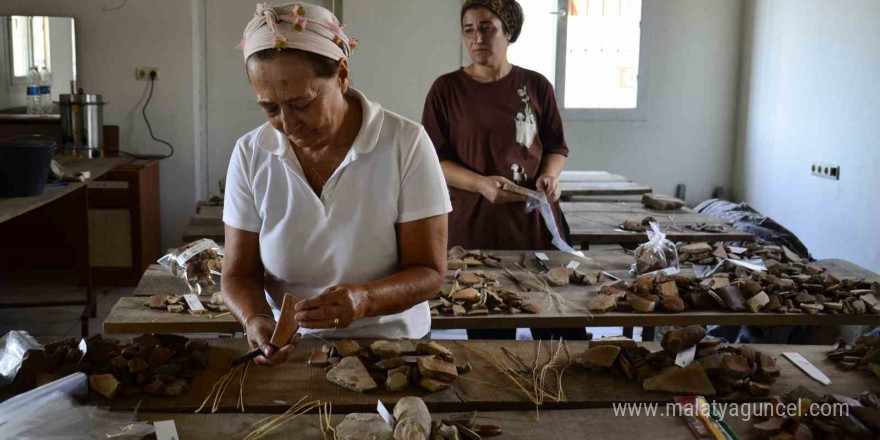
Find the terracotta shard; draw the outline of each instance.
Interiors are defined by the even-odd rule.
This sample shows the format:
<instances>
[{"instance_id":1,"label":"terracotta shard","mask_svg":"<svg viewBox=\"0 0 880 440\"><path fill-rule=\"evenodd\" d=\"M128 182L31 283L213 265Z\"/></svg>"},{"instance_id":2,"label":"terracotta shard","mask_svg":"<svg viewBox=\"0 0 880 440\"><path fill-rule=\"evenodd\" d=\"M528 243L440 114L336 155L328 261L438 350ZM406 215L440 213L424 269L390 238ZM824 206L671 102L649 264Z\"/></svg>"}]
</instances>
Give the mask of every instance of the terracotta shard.
<instances>
[{"instance_id":1,"label":"terracotta shard","mask_svg":"<svg viewBox=\"0 0 880 440\"><path fill-rule=\"evenodd\" d=\"M674 354L691 347L700 342L706 335L706 331L702 326L696 325L691 325L681 329L670 329L664 336L661 345L666 352Z\"/></svg>"},{"instance_id":2,"label":"terracotta shard","mask_svg":"<svg viewBox=\"0 0 880 440\"><path fill-rule=\"evenodd\" d=\"M282 301L282 306L276 326L271 339L271 344L277 347L284 347L289 343L293 335L297 331L299 327L295 319L295 315L296 311L294 310L296 303L300 300L286 292Z\"/></svg>"},{"instance_id":3,"label":"terracotta shard","mask_svg":"<svg viewBox=\"0 0 880 440\"><path fill-rule=\"evenodd\" d=\"M470 285L479 283L483 280L477 274L471 271L472 272L463 272L459 275L459 279L462 283Z\"/></svg>"},{"instance_id":4,"label":"terracotta shard","mask_svg":"<svg viewBox=\"0 0 880 440\"><path fill-rule=\"evenodd\" d=\"M602 338L590 340L589 345L590 348L608 345L616 346L622 349L633 349L637 348L637 343L633 340L629 338L622 336L611 336Z\"/></svg>"},{"instance_id":5,"label":"terracotta shard","mask_svg":"<svg viewBox=\"0 0 880 440\"><path fill-rule=\"evenodd\" d=\"M448 388L451 384L444 382L429 378L423 377L419 382L419 386L431 392L434 392Z\"/></svg>"},{"instance_id":6,"label":"terracotta shard","mask_svg":"<svg viewBox=\"0 0 880 440\"><path fill-rule=\"evenodd\" d=\"M626 296L627 302L633 309L639 312L646 313L653 312L656 306L656 301L651 301L634 294L630 294Z\"/></svg>"},{"instance_id":7,"label":"terracotta shard","mask_svg":"<svg viewBox=\"0 0 880 440\"><path fill-rule=\"evenodd\" d=\"M766 293L762 291L748 299L746 303L748 307L751 312L756 313L769 304L770 300Z\"/></svg>"},{"instance_id":8,"label":"terracotta shard","mask_svg":"<svg viewBox=\"0 0 880 440\"><path fill-rule=\"evenodd\" d=\"M480 301L481 297L480 292L473 288L466 288L456 292L452 294L451 298L456 301L463 301L469 303L476 303Z\"/></svg>"},{"instance_id":9,"label":"terracotta shard","mask_svg":"<svg viewBox=\"0 0 880 440\"><path fill-rule=\"evenodd\" d=\"M457 370L454 364L449 363L438 359L419 358L418 365L419 372L422 378L428 378L438 380L444 382L453 382L458 376Z\"/></svg>"},{"instance_id":10,"label":"terracotta shard","mask_svg":"<svg viewBox=\"0 0 880 440\"><path fill-rule=\"evenodd\" d=\"M548 271L545 275L549 283L554 286L565 286L569 284L570 280L570 275L568 267L554 267Z\"/></svg>"},{"instance_id":11,"label":"terracotta shard","mask_svg":"<svg viewBox=\"0 0 880 440\"><path fill-rule=\"evenodd\" d=\"M753 380L748 382L748 390L749 394L756 396L768 396L770 392L770 385L768 384L760 383Z\"/></svg>"},{"instance_id":12,"label":"terracotta shard","mask_svg":"<svg viewBox=\"0 0 880 440\"><path fill-rule=\"evenodd\" d=\"M734 285L728 285L718 289L714 289L714 291L724 302L728 308L734 311L746 311L745 301L738 287Z\"/></svg>"},{"instance_id":13,"label":"terracotta shard","mask_svg":"<svg viewBox=\"0 0 880 440\"><path fill-rule=\"evenodd\" d=\"M114 400L121 387L121 383L111 374L101 374L99 375L93 375L89 376L89 384L92 389L99 394L111 400Z\"/></svg>"},{"instance_id":14,"label":"terracotta shard","mask_svg":"<svg viewBox=\"0 0 880 440\"><path fill-rule=\"evenodd\" d=\"M155 309L166 309L166 303L168 296L163 294L158 294L157 295L153 295L149 298L148 307Z\"/></svg>"},{"instance_id":15,"label":"terracotta shard","mask_svg":"<svg viewBox=\"0 0 880 440\"><path fill-rule=\"evenodd\" d=\"M434 355L439 356L452 356L452 352L446 347L435 341L430 341L428 342L424 342L418 343L416 351L420 354Z\"/></svg>"},{"instance_id":16,"label":"terracotta shard","mask_svg":"<svg viewBox=\"0 0 880 440\"><path fill-rule=\"evenodd\" d=\"M526 301L522 303L520 308L522 311L533 314L539 314L542 310L540 306L536 303L532 301Z\"/></svg>"},{"instance_id":17,"label":"terracotta shard","mask_svg":"<svg viewBox=\"0 0 880 440\"><path fill-rule=\"evenodd\" d=\"M369 391L378 387L375 381L364 366L360 359L354 356L344 358L325 375L329 381L345 388L361 393Z\"/></svg>"},{"instance_id":18,"label":"terracotta shard","mask_svg":"<svg viewBox=\"0 0 880 440\"><path fill-rule=\"evenodd\" d=\"M401 391L405 389L409 386L409 376L405 374L401 373L388 374L389 375L385 383L385 386L388 391L393 392Z\"/></svg>"},{"instance_id":19,"label":"terracotta shard","mask_svg":"<svg viewBox=\"0 0 880 440\"><path fill-rule=\"evenodd\" d=\"M741 356L734 355L723 358L722 369L724 375L732 378L741 379L749 376L751 370L748 359Z\"/></svg>"},{"instance_id":20,"label":"terracotta shard","mask_svg":"<svg viewBox=\"0 0 880 440\"><path fill-rule=\"evenodd\" d=\"M617 306L617 300L615 296L605 295L598 295L589 299L588 304L588 310L592 312L604 313L615 310Z\"/></svg>"},{"instance_id":21,"label":"terracotta shard","mask_svg":"<svg viewBox=\"0 0 880 440\"><path fill-rule=\"evenodd\" d=\"M309 357L308 361L308 365L312 366L321 367L325 367L329 365L328 358L328 353L321 350L312 350Z\"/></svg>"},{"instance_id":22,"label":"terracotta shard","mask_svg":"<svg viewBox=\"0 0 880 440\"><path fill-rule=\"evenodd\" d=\"M672 367L660 374L644 380L642 388L646 391L657 391L677 394L698 395L711 396L716 394L714 386L699 363L692 363L684 368Z\"/></svg>"},{"instance_id":23,"label":"terracotta shard","mask_svg":"<svg viewBox=\"0 0 880 440\"><path fill-rule=\"evenodd\" d=\"M642 195L642 203L647 207L658 210L674 210L679 209L684 206L685 202L672 196L651 193Z\"/></svg>"},{"instance_id":24,"label":"terracotta shard","mask_svg":"<svg viewBox=\"0 0 880 440\"><path fill-rule=\"evenodd\" d=\"M336 342L336 348L338 352L341 357L345 357L357 355L361 348L360 344L356 341L352 340L340 340Z\"/></svg>"},{"instance_id":25,"label":"terracotta shard","mask_svg":"<svg viewBox=\"0 0 880 440\"><path fill-rule=\"evenodd\" d=\"M577 361L580 365L589 368L609 368L614 365L620 351L619 347L612 345L603 345L590 348L587 349Z\"/></svg>"}]
</instances>

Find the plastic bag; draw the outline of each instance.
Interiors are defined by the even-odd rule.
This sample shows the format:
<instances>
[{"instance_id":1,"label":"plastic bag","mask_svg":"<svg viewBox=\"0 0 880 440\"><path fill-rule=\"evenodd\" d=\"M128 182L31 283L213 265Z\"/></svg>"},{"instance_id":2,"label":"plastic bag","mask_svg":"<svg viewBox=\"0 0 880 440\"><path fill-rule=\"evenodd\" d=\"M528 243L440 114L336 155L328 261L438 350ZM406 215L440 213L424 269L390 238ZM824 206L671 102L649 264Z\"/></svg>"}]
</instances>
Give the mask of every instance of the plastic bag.
<instances>
[{"instance_id":1,"label":"plastic bag","mask_svg":"<svg viewBox=\"0 0 880 440\"><path fill-rule=\"evenodd\" d=\"M542 191L530 191L526 201L525 212L529 213L538 208L548 230L552 236L552 244L562 251L574 254L579 256L584 257L583 253L572 248L565 240L561 238L551 206L546 197L546 194Z\"/></svg>"},{"instance_id":2,"label":"plastic bag","mask_svg":"<svg viewBox=\"0 0 880 440\"><path fill-rule=\"evenodd\" d=\"M41 350L43 347L28 333L24 331L11 331L0 338L0 387L10 384L14 379L21 366L24 356L27 351L32 349Z\"/></svg>"},{"instance_id":3,"label":"plastic bag","mask_svg":"<svg viewBox=\"0 0 880 440\"><path fill-rule=\"evenodd\" d=\"M87 376L82 373L76 373L10 399L0 405L0 440L27 440L32 439L53 440L132 439L139 439L154 432L154 427L148 423L135 421L132 413L120 412L112 412L92 406L80 406L69 396L87 387Z\"/></svg>"},{"instance_id":4,"label":"plastic bag","mask_svg":"<svg viewBox=\"0 0 880 440\"><path fill-rule=\"evenodd\" d=\"M657 271L664 271L668 276L679 272L679 259L675 245L667 239L665 234L661 232L658 224L654 222L650 222L650 230L647 231L648 241L638 246L634 252L635 262L632 267L632 271L639 274L644 274Z\"/></svg>"},{"instance_id":5,"label":"plastic bag","mask_svg":"<svg viewBox=\"0 0 880 440\"><path fill-rule=\"evenodd\" d=\"M177 277L187 282L191 292L200 295L212 294L219 286L218 280L222 270L223 249L212 240L204 238L172 250L157 261Z\"/></svg>"}]
</instances>

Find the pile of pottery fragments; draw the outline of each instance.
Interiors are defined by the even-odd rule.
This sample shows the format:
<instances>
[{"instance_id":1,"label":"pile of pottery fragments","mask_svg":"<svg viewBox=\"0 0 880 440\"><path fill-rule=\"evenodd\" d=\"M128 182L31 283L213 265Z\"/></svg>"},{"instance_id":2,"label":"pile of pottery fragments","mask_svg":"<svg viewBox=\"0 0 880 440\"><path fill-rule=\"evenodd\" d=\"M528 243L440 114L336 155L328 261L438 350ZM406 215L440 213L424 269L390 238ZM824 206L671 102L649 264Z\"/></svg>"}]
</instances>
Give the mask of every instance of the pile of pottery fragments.
<instances>
[{"instance_id":1,"label":"pile of pottery fragments","mask_svg":"<svg viewBox=\"0 0 880 440\"><path fill-rule=\"evenodd\" d=\"M151 295L148 300L144 303L145 307L158 310L166 310L172 313L182 313L186 312L195 315L199 315L204 314L206 310L219 313L229 312L223 301L222 292L214 292L209 300L204 300L200 295L198 298L205 310L194 310L189 307L183 296L160 294Z\"/></svg>"},{"instance_id":2,"label":"pile of pottery fragments","mask_svg":"<svg viewBox=\"0 0 880 440\"><path fill-rule=\"evenodd\" d=\"M802 385L781 396L771 396L769 408L772 412L766 420L756 423L753 427L758 437L779 440L824 439L874 439L880 437L880 397L866 390L856 399L837 394L827 394L822 397ZM832 411L820 411L813 406L827 403L836 409ZM790 415L786 408L796 409ZM777 412L777 409L784 409L787 413ZM824 413L833 413L825 417Z\"/></svg>"},{"instance_id":3,"label":"pile of pottery fragments","mask_svg":"<svg viewBox=\"0 0 880 440\"><path fill-rule=\"evenodd\" d=\"M869 370L880 379L880 337L874 336L862 335L857 338L852 345L847 345L843 340L839 340L827 355L830 360L837 362L840 367L849 370L857 369L862 370Z\"/></svg>"},{"instance_id":4,"label":"pile of pottery fragments","mask_svg":"<svg viewBox=\"0 0 880 440\"><path fill-rule=\"evenodd\" d=\"M588 307L591 312L632 311L645 313L658 311L681 312L690 309L724 309L736 312L770 312L779 313L880 314L880 283L856 279L840 279L825 273L825 269L812 263L806 263L783 247L751 244L744 248L727 247L720 245L713 247L706 243L695 243L678 246L680 261L711 265L722 263L711 276L701 279L681 273L676 275L648 274L640 276L631 284L620 281L607 281L602 284L597 295L589 300ZM754 258L762 258L767 271L754 271L729 261Z\"/></svg>"},{"instance_id":5,"label":"pile of pottery fragments","mask_svg":"<svg viewBox=\"0 0 880 440\"><path fill-rule=\"evenodd\" d=\"M37 375L37 386L50 382L76 372L88 373L90 389L110 400L119 395L129 396L142 394L176 396L187 390L187 381L208 365L208 345L207 341L171 334L144 334L128 342L103 337L98 334L83 340L83 344L72 338L58 341L44 346L45 372Z\"/></svg>"},{"instance_id":6,"label":"pile of pottery fragments","mask_svg":"<svg viewBox=\"0 0 880 440\"><path fill-rule=\"evenodd\" d=\"M470 372L471 364L457 361L449 349L434 341L417 341L402 339L400 340L381 340L370 343L368 348L361 346L359 342L354 340L341 340L311 352L308 363L312 366L325 368L327 380L350 390L362 393L378 389L382 383L385 390L391 392L402 391L413 385L432 392L448 388L460 375Z\"/></svg>"},{"instance_id":7,"label":"pile of pottery fragments","mask_svg":"<svg viewBox=\"0 0 880 440\"><path fill-rule=\"evenodd\" d=\"M669 330L661 342L662 350L654 352L639 346L632 339L621 337L602 338L590 341L588 348L574 363L592 370L610 371L639 382L644 390L680 394L712 396L728 394L737 390L743 390L754 396L769 396L771 385L781 373L772 357L745 345L737 347L722 344L720 339L706 337L706 331L701 326L693 325L684 328ZM693 361L683 369L675 365L677 354L696 345Z\"/></svg>"}]
</instances>

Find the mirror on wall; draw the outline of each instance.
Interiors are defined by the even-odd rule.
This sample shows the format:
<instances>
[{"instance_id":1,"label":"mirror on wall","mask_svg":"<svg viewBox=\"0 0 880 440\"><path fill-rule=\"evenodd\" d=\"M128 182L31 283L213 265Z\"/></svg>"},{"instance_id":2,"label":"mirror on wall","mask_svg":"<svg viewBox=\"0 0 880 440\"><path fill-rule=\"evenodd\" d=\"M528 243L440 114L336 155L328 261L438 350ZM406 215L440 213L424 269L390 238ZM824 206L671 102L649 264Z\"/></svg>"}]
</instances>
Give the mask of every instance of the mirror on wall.
<instances>
[{"instance_id":1,"label":"mirror on wall","mask_svg":"<svg viewBox=\"0 0 880 440\"><path fill-rule=\"evenodd\" d=\"M35 67L39 73L40 85L49 85L51 102L58 102L60 94L71 93L71 81L76 78L76 44L74 19L70 17L26 16L0 16L0 114L28 114L28 97L29 71ZM46 105L41 108L41 113L58 114L58 105Z\"/></svg>"}]
</instances>

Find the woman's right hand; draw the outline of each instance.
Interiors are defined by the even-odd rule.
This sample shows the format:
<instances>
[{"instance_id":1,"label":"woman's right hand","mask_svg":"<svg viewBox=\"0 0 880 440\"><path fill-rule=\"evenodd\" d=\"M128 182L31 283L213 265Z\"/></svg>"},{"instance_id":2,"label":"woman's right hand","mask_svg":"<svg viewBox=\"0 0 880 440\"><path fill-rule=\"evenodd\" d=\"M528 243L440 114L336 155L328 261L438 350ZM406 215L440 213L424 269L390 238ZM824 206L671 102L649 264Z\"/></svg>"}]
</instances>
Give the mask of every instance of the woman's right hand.
<instances>
[{"instance_id":1,"label":"woman's right hand","mask_svg":"<svg viewBox=\"0 0 880 440\"><path fill-rule=\"evenodd\" d=\"M504 184L516 185L512 181L500 176L485 176L481 178L479 193L493 204L499 204L525 202L527 197L516 193L504 190L502 188Z\"/></svg>"},{"instance_id":2,"label":"woman's right hand","mask_svg":"<svg viewBox=\"0 0 880 440\"><path fill-rule=\"evenodd\" d=\"M248 321L246 331L248 342L252 350L259 348L264 354L254 359L255 364L266 366L275 366L286 362L290 354L295 348L302 336L298 333L294 335L289 344L279 348L275 347L270 343L276 324L274 320L264 316L256 316Z\"/></svg>"}]
</instances>

